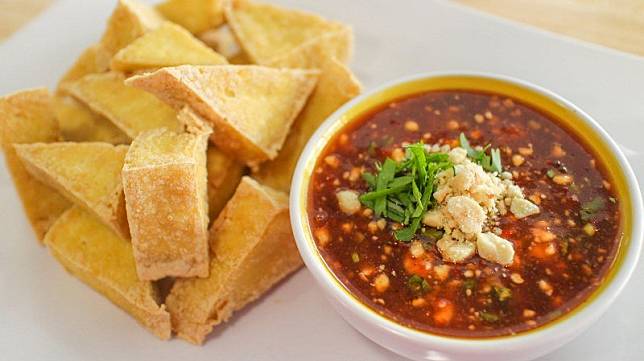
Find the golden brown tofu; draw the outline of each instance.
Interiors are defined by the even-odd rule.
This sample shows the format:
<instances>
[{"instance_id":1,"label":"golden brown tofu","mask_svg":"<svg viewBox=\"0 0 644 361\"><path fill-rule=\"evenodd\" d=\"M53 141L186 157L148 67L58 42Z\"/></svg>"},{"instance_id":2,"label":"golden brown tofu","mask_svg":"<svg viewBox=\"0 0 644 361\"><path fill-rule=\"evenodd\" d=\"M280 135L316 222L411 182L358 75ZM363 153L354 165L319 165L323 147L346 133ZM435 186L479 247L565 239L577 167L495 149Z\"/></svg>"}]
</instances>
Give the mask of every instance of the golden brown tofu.
<instances>
[{"instance_id":1,"label":"golden brown tofu","mask_svg":"<svg viewBox=\"0 0 644 361\"><path fill-rule=\"evenodd\" d=\"M164 129L157 129L140 134L132 143L126 157L122 176L126 202L127 213L136 263L137 272L141 280L157 280L168 276L177 277L206 277L208 273L208 215L206 153L208 134L175 133Z\"/></svg>"},{"instance_id":2,"label":"golden brown tofu","mask_svg":"<svg viewBox=\"0 0 644 361\"><path fill-rule=\"evenodd\" d=\"M245 165L221 151L215 146L209 146L207 152L208 194L208 201L209 219L214 220L234 193L242 177L247 172ZM178 119L184 127L186 131L194 134L209 133L213 131L207 122L197 115L190 108L186 107L178 113Z\"/></svg>"},{"instance_id":3,"label":"golden brown tofu","mask_svg":"<svg viewBox=\"0 0 644 361\"><path fill-rule=\"evenodd\" d=\"M45 233L53 223L71 204L65 197L48 185L42 183L29 174L15 152L13 144L40 142L54 142L60 139L59 129L51 107L52 99L47 89L34 89L16 93L0 98L0 139L7 166L29 221L38 239L42 240Z\"/></svg>"},{"instance_id":4,"label":"golden brown tofu","mask_svg":"<svg viewBox=\"0 0 644 361\"><path fill-rule=\"evenodd\" d=\"M182 26L194 34L199 34L205 31L216 27L224 22L223 11L222 7L224 0L166 0L155 7L165 18Z\"/></svg>"},{"instance_id":5,"label":"golden brown tofu","mask_svg":"<svg viewBox=\"0 0 644 361\"><path fill-rule=\"evenodd\" d=\"M175 283L165 302L171 315L173 330L182 338L193 343L202 343L214 326L229 319L233 312L242 308L262 295L286 276L300 267L302 263L293 238L290 225L288 207L288 198L286 194L261 185L249 177L244 177L235 193L213 225L210 231L211 260L209 278L178 279Z\"/></svg>"},{"instance_id":6,"label":"golden brown tofu","mask_svg":"<svg viewBox=\"0 0 644 361\"><path fill-rule=\"evenodd\" d=\"M211 124L215 130L212 137L213 142L222 150L250 166L254 167L263 161L275 158L285 139L292 122L302 109L317 80L318 71L294 69L279 69L257 66L226 65L222 66L183 66L161 69L155 72L129 78L126 83L152 93L177 109L188 106Z\"/></svg>"},{"instance_id":7,"label":"golden brown tofu","mask_svg":"<svg viewBox=\"0 0 644 361\"><path fill-rule=\"evenodd\" d=\"M221 151L215 146L209 146L207 153L208 186L209 216L210 220L215 220L223 208L233 195L247 169L244 165Z\"/></svg>"},{"instance_id":8,"label":"golden brown tofu","mask_svg":"<svg viewBox=\"0 0 644 361\"><path fill-rule=\"evenodd\" d=\"M359 94L361 90L361 85L351 72L345 65L334 59L327 59L321 67L322 70L318 84L306 106L295 121L284 145L277 158L262 164L259 170L253 175L262 183L279 190L288 192L295 167L300 154L310 137L322 122L338 108L346 102Z\"/></svg>"},{"instance_id":9,"label":"golden brown tofu","mask_svg":"<svg viewBox=\"0 0 644 361\"><path fill-rule=\"evenodd\" d=\"M171 335L170 317L164 306L158 306L159 299L157 291L151 282L138 280L130 243L119 237L93 216L76 206L67 211L59 218L46 235L44 242L58 261L71 273L131 315L147 329L161 339L169 339Z\"/></svg>"},{"instance_id":10,"label":"golden brown tofu","mask_svg":"<svg viewBox=\"0 0 644 361\"><path fill-rule=\"evenodd\" d=\"M187 64L198 65L212 65L227 64L227 60L196 38L189 32L178 25L165 21L159 28L152 30L135 40L116 54L112 59L111 68L118 71L131 72L144 69L150 69Z\"/></svg>"},{"instance_id":11,"label":"golden brown tofu","mask_svg":"<svg viewBox=\"0 0 644 361\"><path fill-rule=\"evenodd\" d=\"M97 61L101 64L105 64L106 69L109 65L110 59L120 50L145 33L160 26L163 21L163 17L153 8L147 5L134 0L119 0L116 7L108 21L106 29L101 38L97 55Z\"/></svg>"},{"instance_id":12,"label":"golden brown tofu","mask_svg":"<svg viewBox=\"0 0 644 361\"><path fill-rule=\"evenodd\" d=\"M132 140L111 122L104 117L92 111L77 100L69 96L61 94L54 96L53 104L53 108L60 127L60 131L63 139L67 141L84 142L105 142L113 144L127 144Z\"/></svg>"},{"instance_id":13,"label":"golden brown tofu","mask_svg":"<svg viewBox=\"0 0 644 361\"><path fill-rule=\"evenodd\" d=\"M341 63L346 64L351 59L353 44L353 33L351 27L345 26L335 31L319 36L308 41L284 54L272 58L266 65L276 67L315 69L322 69L331 57Z\"/></svg>"},{"instance_id":14,"label":"golden brown tofu","mask_svg":"<svg viewBox=\"0 0 644 361\"><path fill-rule=\"evenodd\" d=\"M235 34L241 46L252 62L257 64L268 65L286 54L311 40L324 35L341 31L345 32L348 27L340 23L327 20L317 15L267 4L254 2L249 0L233 0L225 3L224 11L227 22ZM336 37L334 41L334 56L345 62L350 54L352 43L351 37Z\"/></svg>"},{"instance_id":15,"label":"golden brown tofu","mask_svg":"<svg viewBox=\"0 0 644 361\"><path fill-rule=\"evenodd\" d=\"M234 35L227 24L224 24L218 27L208 30L199 35L199 39L214 50L228 59L229 61L241 55L242 51Z\"/></svg>"},{"instance_id":16,"label":"golden brown tofu","mask_svg":"<svg viewBox=\"0 0 644 361\"><path fill-rule=\"evenodd\" d=\"M108 119L131 138L135 138L140 132L164 127L174 131L180 131L181 127L178 121L176 112L170 107L146 92L123 84L125 79L123 74L115 72L97 74L90 74L76 81L64 84L63 89L88 106L92 110Z\"/></svg>"},{"instance_id":17,"label":"golden brown tofu","mask_svg":"<svg viewBox=\"0 0 644 361\"><path fill-rule=\"evenodd\" d=\"M123 145L117 146L108 143L92 142L82 143L62 142L60 143L39 143L15 145L17 154L29 172L40 181L53 187L72 201L92 213L123 238L129 238L129 229L127 223L121 179L121 172L128 147Z\"/></svg>"},{"instance_id":18,"label":"golden brown tofu","mask_svg":"<svg viewBox=\"0 0 644 361\"><path fill-rule=\"evenodd\" d=\"M62 84L69 81L75 81L85 76L85 75L107 71L109 63L103 61L103 65L99 60L99 45L95 44L84 50L74 63L70 69L64 74L59 83Z\"/></svg>"}]
</instances>

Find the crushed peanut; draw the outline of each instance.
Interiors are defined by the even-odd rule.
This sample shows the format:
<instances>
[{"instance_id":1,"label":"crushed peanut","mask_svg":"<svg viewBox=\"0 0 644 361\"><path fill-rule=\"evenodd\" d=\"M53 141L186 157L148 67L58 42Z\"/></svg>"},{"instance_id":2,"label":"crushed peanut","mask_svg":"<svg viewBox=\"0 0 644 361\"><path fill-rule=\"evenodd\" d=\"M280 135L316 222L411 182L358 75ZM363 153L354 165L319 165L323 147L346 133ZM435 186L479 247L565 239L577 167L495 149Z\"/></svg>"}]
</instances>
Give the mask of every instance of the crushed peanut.
<instances>
[{"instance_id":1,"label":"crushed peanut","mask_svg":"<svg viewBox=\"0 0 644 361\"><path fill-rule=\"evenodd\" d=\"M514 154L512 157L512 161L513 165L517 167L522 165L525 161L525 159L522 155L518 154Z\"/></svg>"},{"instance_id":2,"label":"crushed peanut","mask_svg":"<svg viewBox=\"0 0 644 361\"><path fill-rule=\"evenodd\" d=\"M560 174L556 175L552 178L553 182L559 185L569 185L572 183L573 179L570 175L564 174Z\"/></svg>"},{"instance_id":3,"label":"crushed peanut","mask_svg":"<svg viewBox=\"0 0 644 361\"><path fill-rule=\"evenodd\" d=\"M514 253L512 243L505 240L497 234L490 232L483 235L484 226L488 229L498 228L491 224L500 215L506 214L508 209L519 219L539 213L539 207L525 198L521 189L512 182L512 175L508 174L504 177L496 173L488 173L479 165L468 159L466 149L458 147L448 149L449 160L456 166L452 169L437 174L438 184L433 195L439 205L425 213L422 222L427 226L444 230L444 235L436 244L444 260L452 262L463 262L476 253L478 242L485 248L486 260L500 261L505 265L511 264ZM438 145L427 146L432 152Z\"/></svg>"},{"instance_id":4,"label":"crushed peanut","mask_svg":"<svg viewBox=\"0 0 644 361\"><path fill-rule=\"evenodd\" d=\"M551 296L552 296L554 290L553 289L551 285L546 281L542 279L538 281L538 285L539 287L546 295Z\"/></svg>"},{"instance_id":5,"label":"crushed peanut","mask_svg":"<svg viewBox=\"0 0 644 361\"><path fill-rule=\"evenodd\" d=\"M417 241L413 241L410 246L410 252L412 256L412 257L417 258L423 255L425 252L424 248L421 242Z\"/></svg>"},{"instance_id":6,"label":"crushed peanut","mask_svg":"<svg viewBox=\"0 0 644 361\"><path fill-rule=\"evenodd\" d=\"M483 121L485 120L483 115L479 114L475 114L474 117L475 122L480 124L481 123L485 122Z\"/></svg>"},{"instance_id":7,"label":"crushed peanut","mask_svg":"<svg viewBox=\"0 0 644 361\"><path fill-rule=\"evenodd\" d=\"M524 282L524 280L522 276L518 273L512 273L510 277L511 281L517 284L523 284Z\"/></svg>"},{"instance_id":8,"label":"crushed peanut","mask_svg":"<svg viewBox=\"0 0 644 361\"><path fill-rule=\"evenodd\" d=\"M419 126L417 122L413 120L407 120L404 124L405 131L406 130L412 132L416 132L419 130Z\"/></svg>"},{"instance_id":9,"label":"crushed peanut","mask_svg":"<svg viewBox=\"0 0 644 361\"><path fill-rule=\"evenodd\" d=\"M333 168L337 168L339 166L340 162L340 160L334 155L329 155L325 157L324 160L325 163Z\"/></svg>"},{"instance_id":10,"label":"crushed peanut","mask_svg":"<svg viewBox=\"0 0 644 361\"><path fill-rule=\"evenodd\" d=\"M374 286L376 290L377 291L381 293L385 292L388 288L390 284L390 281L388 276L384 273L380 273L374 280Z\"/></svg>"}]
</instances>

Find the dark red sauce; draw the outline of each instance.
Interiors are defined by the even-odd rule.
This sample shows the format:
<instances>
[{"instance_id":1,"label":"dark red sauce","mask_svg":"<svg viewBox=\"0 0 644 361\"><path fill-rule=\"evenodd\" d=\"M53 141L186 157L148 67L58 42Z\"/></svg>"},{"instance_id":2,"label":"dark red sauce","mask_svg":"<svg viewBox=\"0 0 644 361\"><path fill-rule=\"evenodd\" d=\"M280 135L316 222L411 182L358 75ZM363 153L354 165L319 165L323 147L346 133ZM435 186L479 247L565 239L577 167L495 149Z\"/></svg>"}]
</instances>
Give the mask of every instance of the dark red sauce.
<instances>
[{"instance_id":1,"label":"dark red sauce","mask_svg":"<svg viewBox=\"0 0 644 361\"><path fill-rule=\"evenodd\" d=\"M350 123L335 136L318 160L309 189L308 217L321 254L337 277L357 298L379 313L401 324L432 333L462 337L486 337L512 334L541 326L580 305L600 284L614 261L621 234L618 202L604 167L583 140L547 115L516 100L491 94L466 91L436 91L415 95L383 105ZM504 169L514 174L513 180L524 190L525 196L540 207L540 214L519 220L509 214L498 219L503 236L514 244L515 262L506 268L475 256L467 263L457 264L444 262L435 247L426 247L424 255L413 258L410 253L410 243L396 241L392 234L393 222L376 219L365 207L353 215L344 214L339 208L336 192L348 189L366 193L368 186L360 176L363 171L373 172L375 161L382 161L405 143L447 144L457 146L460 132L465 134L473 145L490 145L501 149ZM410 278L415 276L416 284L421 278L427 287L421 292L410 286ZM380 274L387 275L387 287L375 288Z\"/></svg>"}]
</instances>

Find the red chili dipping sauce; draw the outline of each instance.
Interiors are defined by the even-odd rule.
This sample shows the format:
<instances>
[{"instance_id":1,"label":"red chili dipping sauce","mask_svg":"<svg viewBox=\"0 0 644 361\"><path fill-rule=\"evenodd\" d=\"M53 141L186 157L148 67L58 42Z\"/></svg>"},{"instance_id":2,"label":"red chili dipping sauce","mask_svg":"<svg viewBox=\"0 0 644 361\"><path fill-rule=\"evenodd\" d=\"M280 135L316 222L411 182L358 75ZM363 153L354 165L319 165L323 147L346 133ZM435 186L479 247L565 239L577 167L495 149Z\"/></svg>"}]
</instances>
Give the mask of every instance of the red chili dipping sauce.
<instances>
[{"instance_id":1,"label":"red chili dipping sauce","mask_svg":"<svg viewBox=\"0 0 644 361\"><path fill-rule=\"evenodd\" d=\"M587 144L555 119L515 99L497 95L470 91L450 90L421 93L380 106L350 123L335 135L317 161L308 192L308 217L318 249L333 273L355 297L380 314L402 325L436 334L460 337L488 337L508 335L536 328L558 318L584 302L603 280L614 261L621 237L619 202L605 168ZM525 199L540 208L538 214L519 218L508 211L495 217L486 229L509 241L515 251L511 263L504 265L484 259L477 253L458 263L445 260L435 243L443 236L441 231L420 223L411 240L399 240L394 233L408 225L403 221L377 214L365 201L348 213L340 204L339 191L350 190L361 196L374 190L364 174L377 175L387 157L402 163L407 145L421 142L428 151L442 149L446 152L460 144L462 133L473 147L489 145L500 152L503 174L521 188ZM429 211L437 202L432 196L423 211Z\"/></svg>"}]
</instances>

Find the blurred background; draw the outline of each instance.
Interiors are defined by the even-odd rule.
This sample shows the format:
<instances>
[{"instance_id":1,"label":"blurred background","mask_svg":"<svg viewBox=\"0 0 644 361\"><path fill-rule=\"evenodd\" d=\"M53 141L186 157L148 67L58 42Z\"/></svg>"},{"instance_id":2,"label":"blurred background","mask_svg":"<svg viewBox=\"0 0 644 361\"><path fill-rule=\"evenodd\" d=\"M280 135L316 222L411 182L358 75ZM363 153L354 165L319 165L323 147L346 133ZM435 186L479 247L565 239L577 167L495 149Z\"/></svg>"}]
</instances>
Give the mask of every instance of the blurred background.
<instances>
[{"instance_id":1,"label":"blurred background","mask_svg":"<svg viewBox=\"0 0 644 361\"><path fill-rule=\"evenodd\" d=\"M644 0L449 0L495 15L557 33L631 53L644 56ZM0 0L0 41L6 38L56 0ZM399 2L404 5L404 0Z\"/></svg>"}]
</instances>

